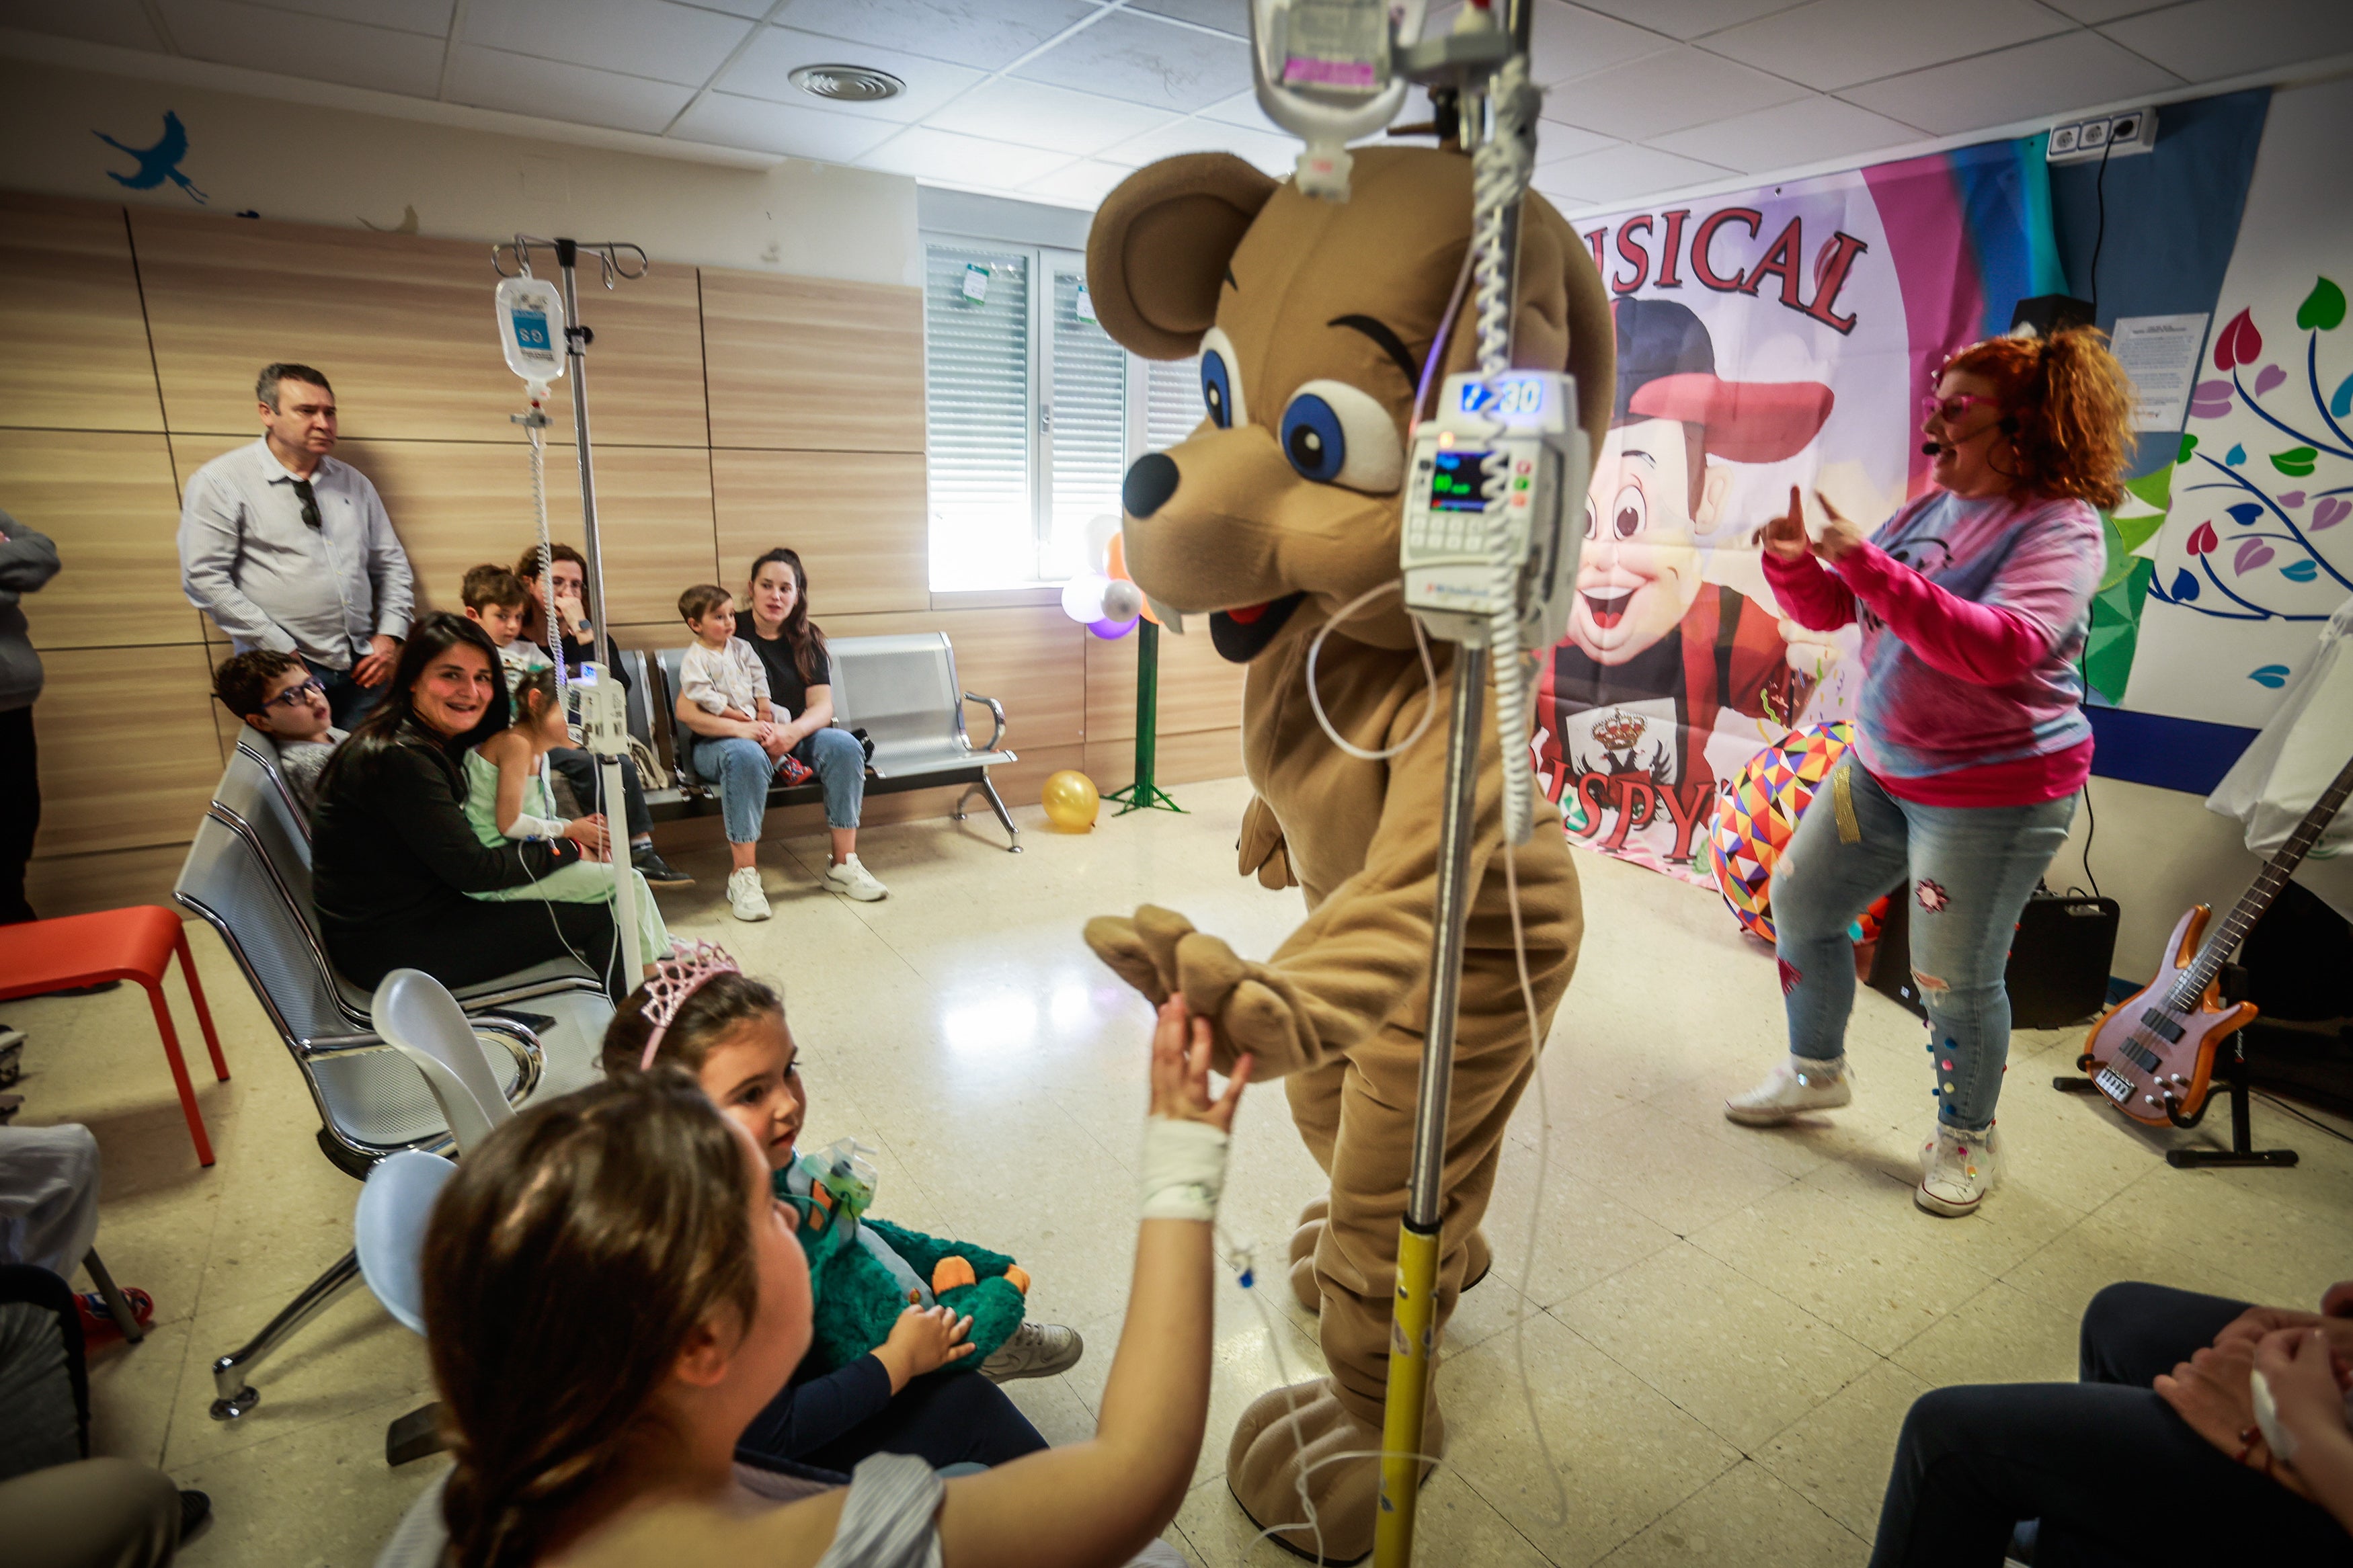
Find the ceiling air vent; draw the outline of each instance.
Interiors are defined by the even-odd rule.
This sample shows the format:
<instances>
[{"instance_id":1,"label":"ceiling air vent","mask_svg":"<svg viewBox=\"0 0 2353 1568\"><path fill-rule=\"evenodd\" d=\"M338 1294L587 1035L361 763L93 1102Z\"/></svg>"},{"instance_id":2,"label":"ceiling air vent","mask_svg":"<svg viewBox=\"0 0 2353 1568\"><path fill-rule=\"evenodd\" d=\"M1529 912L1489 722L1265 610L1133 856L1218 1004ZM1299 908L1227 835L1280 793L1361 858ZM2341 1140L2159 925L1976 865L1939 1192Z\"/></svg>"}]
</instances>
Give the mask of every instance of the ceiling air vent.
<instances>
[{"instance_id":1,"label":"ceiling air vent","mask_svg":"<svg viewBox=\"0 0 2353 1568\"><path fill-rule=\"evenodd\" d=\"M887 73L861 66L837 64L812 64L791 70L788 79L801 90L818 98L839 102L868 103L894 98L905 90L902 80Z\"/></svg>"}]
</instances>

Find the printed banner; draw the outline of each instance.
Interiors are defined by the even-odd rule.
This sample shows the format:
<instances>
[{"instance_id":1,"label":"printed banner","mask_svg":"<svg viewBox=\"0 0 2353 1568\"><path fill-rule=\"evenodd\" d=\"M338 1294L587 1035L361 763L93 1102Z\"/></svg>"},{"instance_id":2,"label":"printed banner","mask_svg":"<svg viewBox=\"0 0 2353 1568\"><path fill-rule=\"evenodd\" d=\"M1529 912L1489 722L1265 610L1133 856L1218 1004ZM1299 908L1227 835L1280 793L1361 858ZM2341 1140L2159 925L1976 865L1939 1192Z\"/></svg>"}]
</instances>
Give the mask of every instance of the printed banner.
<instances>
[{"instance_id":1,"label":"printed banner","mask_svg":"<svg viewBox=\"0 0 2353 1568\"><path fill-rule=\"evenodd\" d=\"M1763 575L1758 536L1798 489L1821 491L1843 514L1873 527L1925 485L1928 459L1918 451L1919 401L1947 353L2009 326L2018 299L2062 291L2040 141L2000 142L1595 222L1584 234L1617 300L1618 381L1611 431L1594 464L1571 628L1541 675L1535 763L1546 791L1561 804L1572 842L1709 886L1705 833L1721 783L1795 727L1852 718L1856 694L1855 632L1811 633L1782 616Z\"/></svg>"}]
</instances>

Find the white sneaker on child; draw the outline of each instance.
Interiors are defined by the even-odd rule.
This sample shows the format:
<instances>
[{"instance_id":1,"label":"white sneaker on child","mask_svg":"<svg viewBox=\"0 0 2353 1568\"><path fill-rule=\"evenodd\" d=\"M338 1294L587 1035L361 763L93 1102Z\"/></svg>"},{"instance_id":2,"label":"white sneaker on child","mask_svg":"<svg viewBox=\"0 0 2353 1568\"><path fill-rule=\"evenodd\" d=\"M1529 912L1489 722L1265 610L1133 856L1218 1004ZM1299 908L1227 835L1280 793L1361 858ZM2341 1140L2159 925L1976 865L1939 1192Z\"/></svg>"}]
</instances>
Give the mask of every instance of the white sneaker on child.
<instances>
[{"instance_id":1,"label":"white sneaker on child","mask_svg":"<svg viewBox=\"0 0 2353 1568\"><path fill-rule=\"evenodd\" d=\"M740 921L759 921L771 918L772 910L764 892L758 869L754 867L744 867L732 872L727 882L727 892L733 914Z\"/></svg>"},{"instance_id":2,"label":"white sneaker on child","mask_svg":"<svg viewBox=\"0 0 2353 1568\"><path fill-rule=\"evenodd\" d=\"M1779 1125L1802 1113L1844 1107L1852 1101L1852 1073L1843 1056L1825 1060L1790 1057L1779 1063L1757 1088L1725 1102L1725 1118L1743 1126L1764 1127Z\"/></svg>"},{"instance_id":3,"label":"white sneaker on child","mask_svg":"<svg viewBox=\"0 0 2353 1568\"><path fill-rule=\"evenodd\" d=\"M887 897L887 889L867 870L855 854L850 854L841 863L828 868L826 879L828 888L860 901L876 901Z\"/></svg>"},{"instance_id":4,"label":"white sneaker on child","mask_svg":"<svg viewBox=\"0 0 2353 1568\"><path fill-rule=\"evenodd\" d=\"M1083 1339L1075 1330L1059 1325L1023 1322L1008 1341L977 1368L981 1376L996 1382L1058 1375L1077 1364L1083 1355Z\"/></svg>"},{"instance_id":5,"label":"white sneaker on child","mask_svg":"<svg viewBox=\"0 0 2353 1568\"><path fill-rule=\"evenodd\" d=\"M1921 1154L1923 1175L1914 1198L1921 1209L1946 1217L1961 1217L1976 1212L1997 1175L1998 1147L1991 1124L1982 1129L1959 1129L1939 1121L1935 1134L1923 1144Z\"/></svg>"}]
</instances>

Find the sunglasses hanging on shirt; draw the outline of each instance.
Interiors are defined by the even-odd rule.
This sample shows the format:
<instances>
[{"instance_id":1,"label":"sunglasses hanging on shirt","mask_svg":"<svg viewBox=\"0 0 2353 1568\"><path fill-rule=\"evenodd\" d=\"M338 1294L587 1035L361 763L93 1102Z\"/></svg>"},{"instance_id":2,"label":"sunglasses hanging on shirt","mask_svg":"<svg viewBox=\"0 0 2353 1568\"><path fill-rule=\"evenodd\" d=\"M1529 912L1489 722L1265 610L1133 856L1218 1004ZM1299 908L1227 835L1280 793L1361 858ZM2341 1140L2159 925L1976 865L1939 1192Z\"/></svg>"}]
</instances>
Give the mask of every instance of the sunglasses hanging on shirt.
<instances>
[{"instance_id":1,"label":"sunglasses hanging on shirt","mask_svg":"<svg viewBox=\"0 0 2353 1568\"><path fill-rule=\"evenodd\" d=\"M313 531L322 531L322 518L311 482L307 479L291 480L293 489L301 502L302 521Z\"/></svg>"}]
</instances>

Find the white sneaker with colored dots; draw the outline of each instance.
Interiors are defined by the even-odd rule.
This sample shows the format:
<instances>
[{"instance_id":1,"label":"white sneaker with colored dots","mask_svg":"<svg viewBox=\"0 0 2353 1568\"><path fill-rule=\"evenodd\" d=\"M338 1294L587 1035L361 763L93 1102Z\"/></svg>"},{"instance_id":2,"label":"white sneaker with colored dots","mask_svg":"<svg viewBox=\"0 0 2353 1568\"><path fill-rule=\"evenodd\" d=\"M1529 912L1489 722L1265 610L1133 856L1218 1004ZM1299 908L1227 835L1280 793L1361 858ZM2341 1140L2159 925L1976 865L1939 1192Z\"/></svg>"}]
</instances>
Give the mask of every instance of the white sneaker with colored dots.
<instances>
[{"instance_id":1,"label":"white sneaker with colored dots","mask_svg":"<svg viewBox=\"0 0 2353 1568\"><path fill-rule=\"evenodd\" d=\"M1924 1143L1921 1152L1923 1175L1914 1198L1921 1209L1946 1217L1962 1217L1976 1212L1997 1175L1998 1147L1992 1125L1978 1129L1957 1128L1939 1121L1935 1134Z\"/></svg>"},{"instance_id":2,"label":"white sneaker with colored dots","mask_svg":"<svg viewBox=\"0 0 2353 1568\"><path fill-rule=\"evenodd\" d=\"M1852 1101L1852 1073L1843 1056L1824 1060L1790 1056L1778 1064L1757 1088L1725 1102L1726 1119L1744 1126L1767 1127L1783 1124L1800 1114L1845 1107Z\"/></svg>"}]
</instances>

